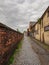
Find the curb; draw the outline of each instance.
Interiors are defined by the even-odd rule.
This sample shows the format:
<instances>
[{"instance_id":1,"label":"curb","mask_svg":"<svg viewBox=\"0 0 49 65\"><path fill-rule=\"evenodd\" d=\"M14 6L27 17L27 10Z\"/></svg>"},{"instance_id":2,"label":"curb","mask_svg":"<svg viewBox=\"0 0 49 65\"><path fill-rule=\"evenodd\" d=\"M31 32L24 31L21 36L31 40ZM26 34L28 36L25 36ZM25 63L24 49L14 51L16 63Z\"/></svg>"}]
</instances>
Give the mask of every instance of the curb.
<instances>
[{"instance_id":1,"label":"curb","mask_svg":"<svg viewBox=\"0 0 49 65\"><path fill-rule=\"evenodd\" d=\"M37 43L37 44L48 52L49 52L49 49L45 48L44 45L46 44L44 44L38 40L34 38L30 37L33 41Z\"/></svg>"}]
</instances>

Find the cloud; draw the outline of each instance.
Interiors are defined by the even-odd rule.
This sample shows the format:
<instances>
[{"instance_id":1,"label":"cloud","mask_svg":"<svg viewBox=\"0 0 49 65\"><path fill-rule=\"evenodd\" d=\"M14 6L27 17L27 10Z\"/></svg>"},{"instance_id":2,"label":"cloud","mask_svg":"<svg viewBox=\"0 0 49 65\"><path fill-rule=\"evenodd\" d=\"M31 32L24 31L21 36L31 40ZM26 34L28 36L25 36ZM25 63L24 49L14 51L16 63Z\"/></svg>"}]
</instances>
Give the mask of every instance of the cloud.
<instances>
[{"instance_id":1,"label":"cloud","mask_svg":"<svg viewBox=\"0 0 49 65\"><path fill-rule=\"evenodd\" d=\"M25 0L17 0L17 3L21 4L25 2Z\"/></svg>"},{"instance_id":2,"label":"cloud","mask_svg":"<svg viewBox=\"0 0 49 65\"><path fill-rule=\"evenodd\" d=\"M37 21L38 18L41 17L41 16L46 9L49 5L49 0L0 0L0 21L5 24L14 29L18 29L17 28L21 31L27 30L26 29L28 25L30 20L33 21Z\"/></svg>"}]
</instances>

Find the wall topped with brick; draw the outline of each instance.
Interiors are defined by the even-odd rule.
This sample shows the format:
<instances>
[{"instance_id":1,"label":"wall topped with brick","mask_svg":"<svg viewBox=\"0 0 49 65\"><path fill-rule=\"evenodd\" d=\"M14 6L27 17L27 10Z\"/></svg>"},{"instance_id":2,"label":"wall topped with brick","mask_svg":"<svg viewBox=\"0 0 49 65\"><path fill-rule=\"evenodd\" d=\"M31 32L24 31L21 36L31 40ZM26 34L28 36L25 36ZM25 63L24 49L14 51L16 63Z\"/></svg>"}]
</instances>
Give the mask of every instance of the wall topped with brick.
<instances>
[{"instance_id":1,"label":"wall topped with brick","mask_svg":"<svg viewBox=\"0 0 49 65\"><path fill-rule=\"evenodd\" d=\"M18 42L23 38L23 34L12 29L1 23L0 24L0 65L5 65L5 64L9 58L13 51L17 46ZM8 56L9 56L9 57L8 58Z\"/></svg>"}]
</instances>

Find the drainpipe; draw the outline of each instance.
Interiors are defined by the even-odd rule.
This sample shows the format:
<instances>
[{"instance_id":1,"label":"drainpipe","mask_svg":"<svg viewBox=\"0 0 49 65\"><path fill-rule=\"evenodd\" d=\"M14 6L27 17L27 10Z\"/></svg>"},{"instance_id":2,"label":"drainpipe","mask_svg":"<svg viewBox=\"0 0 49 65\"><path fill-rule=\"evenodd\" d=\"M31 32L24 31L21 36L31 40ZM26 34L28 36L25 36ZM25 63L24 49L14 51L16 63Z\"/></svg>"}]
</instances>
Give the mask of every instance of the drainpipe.
<instances>
[{"instance_id":1,"label":"drainpipe","mask_svg":"<svg viewBox=\"0 0 49 65\"><path fill-rule=\"evenodd\" d=\"M40 25L40 42L41 40L41 23Z\"/></svg>"}]
</instances>

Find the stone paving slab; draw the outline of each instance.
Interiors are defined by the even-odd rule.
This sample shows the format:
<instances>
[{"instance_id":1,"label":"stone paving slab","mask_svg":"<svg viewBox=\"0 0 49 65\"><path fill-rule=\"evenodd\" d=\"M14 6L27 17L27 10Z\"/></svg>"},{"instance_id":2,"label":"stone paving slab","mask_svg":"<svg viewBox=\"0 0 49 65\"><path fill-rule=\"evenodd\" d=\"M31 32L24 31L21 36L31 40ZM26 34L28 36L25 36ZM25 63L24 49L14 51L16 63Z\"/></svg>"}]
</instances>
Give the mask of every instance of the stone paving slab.
<instances>
[{"instance_id":1,"label":"stone paving slab","mask_svg":"<svg viewBox=\"0 0 49 65\"><path fill-rule=\"evenodd\" d=\"M25 36L24 35L24 40L22 42L22 48L21 48L19 53L14 55L14 62L10 65L41 65L38 55L36 54L32 48L31 44L29 43L31 42L29 37Z\"/></svg>"},{"instance_id":2,"label":"stone paving slab","mask_svg":"<svg viewBox=\"0 0 49 65\"><path fill-rule=\"evenodd\" d=\"M31 39L30 39L32 46L32 47L34 50L38 55L40 59L42 65L49 65L49 52L45 50L42 46L38 45L38 42L35 41L37 40L33 38Z\"/></svg>"}]
</instances>

